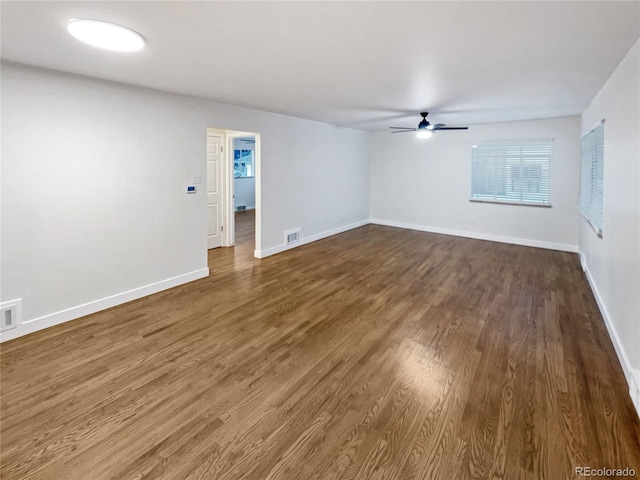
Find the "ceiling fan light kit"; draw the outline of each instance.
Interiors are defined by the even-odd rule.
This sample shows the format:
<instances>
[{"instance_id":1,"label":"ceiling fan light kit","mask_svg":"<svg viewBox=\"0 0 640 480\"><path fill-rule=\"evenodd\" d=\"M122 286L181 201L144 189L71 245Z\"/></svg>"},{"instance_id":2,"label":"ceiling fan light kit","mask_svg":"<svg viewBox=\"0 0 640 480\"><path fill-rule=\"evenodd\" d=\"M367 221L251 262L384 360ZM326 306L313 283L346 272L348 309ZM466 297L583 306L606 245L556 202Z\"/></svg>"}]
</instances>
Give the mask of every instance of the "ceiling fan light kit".
<instances>
[{"instance_id":1,"label":"ceiling fan light kit","mask_svg":"<svg viewBox=\"0 0 640 480\"><path fill-rule=\"evenodd\" d=\"M417 132L417 137L421 139L426 139L432 136L434 131L445 130L467 130L469 127L448 127L444 124L431 124L426 118L429 112L421 112L422 119L416 128L398 127L389 127L393 130L391 133Z\"/></svg>"}]
</instances>

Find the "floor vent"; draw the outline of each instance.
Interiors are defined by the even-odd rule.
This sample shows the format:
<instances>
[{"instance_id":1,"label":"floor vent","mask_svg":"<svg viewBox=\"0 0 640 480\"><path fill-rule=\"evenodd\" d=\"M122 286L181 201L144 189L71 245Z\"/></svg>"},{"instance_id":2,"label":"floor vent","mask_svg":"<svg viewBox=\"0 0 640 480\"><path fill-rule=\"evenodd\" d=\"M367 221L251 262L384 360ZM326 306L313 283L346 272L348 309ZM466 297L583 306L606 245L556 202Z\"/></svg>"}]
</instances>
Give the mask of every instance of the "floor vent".
<instances>
[{"instance_id":1,"label":"floor vent","mask_svg":"<svg viewBox=\"0 0 640 480\"><path fill-rule=\"evenodd\" d=\"M284 232L285 242L285 244L290 244L298 242L300 239L300 230L299 228L287 231Z\"/></svg>"},{"instance_id":2,"label":"floor vent","mask_svg":"<svg viewBox=\"0 0 640 480\"><path fill-rule=\"evenodd\" d=\"M247 206L245 205L237 205L236 207L236 211L243 211L247 210Z\"/></svg>"}]
</instances>

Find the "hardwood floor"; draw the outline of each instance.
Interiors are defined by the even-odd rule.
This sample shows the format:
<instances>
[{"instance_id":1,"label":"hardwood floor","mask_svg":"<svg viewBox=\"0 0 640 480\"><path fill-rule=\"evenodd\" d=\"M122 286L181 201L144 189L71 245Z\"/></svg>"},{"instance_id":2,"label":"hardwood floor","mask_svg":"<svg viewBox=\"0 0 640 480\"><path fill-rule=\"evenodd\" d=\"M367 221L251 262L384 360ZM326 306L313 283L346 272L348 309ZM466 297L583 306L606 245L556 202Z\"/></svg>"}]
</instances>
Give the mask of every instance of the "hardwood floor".
<instances>
[{"instance_id":1,"label":"hardwood floor","mask_svg":"<svg viewBox=\"0 0 640 480\"><path fill-rule=\"evenodd\" d=\"M633 409L622 372L576 255L373 225L369 225L262 260L251 258L251 238L234 247L209 252L210 277L2 344L2 479L108 480L151 479L273 480L356 479L573 479L574 467L640 468L640 422Z\"/></svg>"},{"instance_id":2,"label":"hardwood floor","mask_svg":"<svg viewBox=\"0 0 640 480\"><path fill-rule=\"evenodd\" d=\"M251 256L253 256L253 251L255 244L255 210L247 210L235 212L235 241L236 247L246 247L251 249Z\"/></svg>"}]
</instances>

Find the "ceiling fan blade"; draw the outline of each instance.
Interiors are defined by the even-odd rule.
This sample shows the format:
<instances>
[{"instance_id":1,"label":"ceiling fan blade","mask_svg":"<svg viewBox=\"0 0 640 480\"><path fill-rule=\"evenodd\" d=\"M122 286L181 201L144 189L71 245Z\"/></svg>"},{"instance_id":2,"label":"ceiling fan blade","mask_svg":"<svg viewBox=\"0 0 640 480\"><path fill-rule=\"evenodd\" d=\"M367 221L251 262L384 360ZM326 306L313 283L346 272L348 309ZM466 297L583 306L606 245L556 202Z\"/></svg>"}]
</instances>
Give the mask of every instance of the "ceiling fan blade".
<instances>
[{"instance_id":1,"label":"ceiling fan blade","mask_svg":"<svg viewBox=\"0 0 640 480\"><path fill-rule=\"evenodd\" d=\"M441 129L446 126L446 124L442 124L440 123L438 124L432 124L427 127L428 129L432 130Z\"/></svg>"},{"instance_id":2,"label":"ceiling fan blade","mask_svg":"<svg viewBox=\"0 0 640 480\"><path fill-rule=\"evenodd\" d=\"M470 127L436 127L438 128L433 128L433 130L466 130Z\"/></svg>"},{"instance_id":3,"label":"ceiling fan blade","mask_svg":"<svg viewBox=\"0 0 640 480\"><path fill-rule=\"evenodd\" d=\"M418 129L408 129L404 130L396 130L389 132L392 133L400 133L413 132L417 130Z\"/></svg>"}]
</instances>

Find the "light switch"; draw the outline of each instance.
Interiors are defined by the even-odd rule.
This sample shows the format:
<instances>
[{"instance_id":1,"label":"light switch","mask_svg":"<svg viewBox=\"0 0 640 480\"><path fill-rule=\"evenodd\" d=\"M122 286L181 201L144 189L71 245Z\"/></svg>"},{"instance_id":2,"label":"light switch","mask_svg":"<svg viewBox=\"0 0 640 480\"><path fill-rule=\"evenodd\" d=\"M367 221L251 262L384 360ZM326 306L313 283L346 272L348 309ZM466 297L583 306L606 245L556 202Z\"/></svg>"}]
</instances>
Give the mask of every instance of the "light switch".
<instances>
[{"instance_id":1,"label":"light switch","mask_svg":"<svg viewBox=\"0 0 640 480\"><path fill-rule=\"evenodd\" d=\"M192 177L192 184L202 184L202 175L200 174L193 174Z\"/></svg>"}]
</instances>

